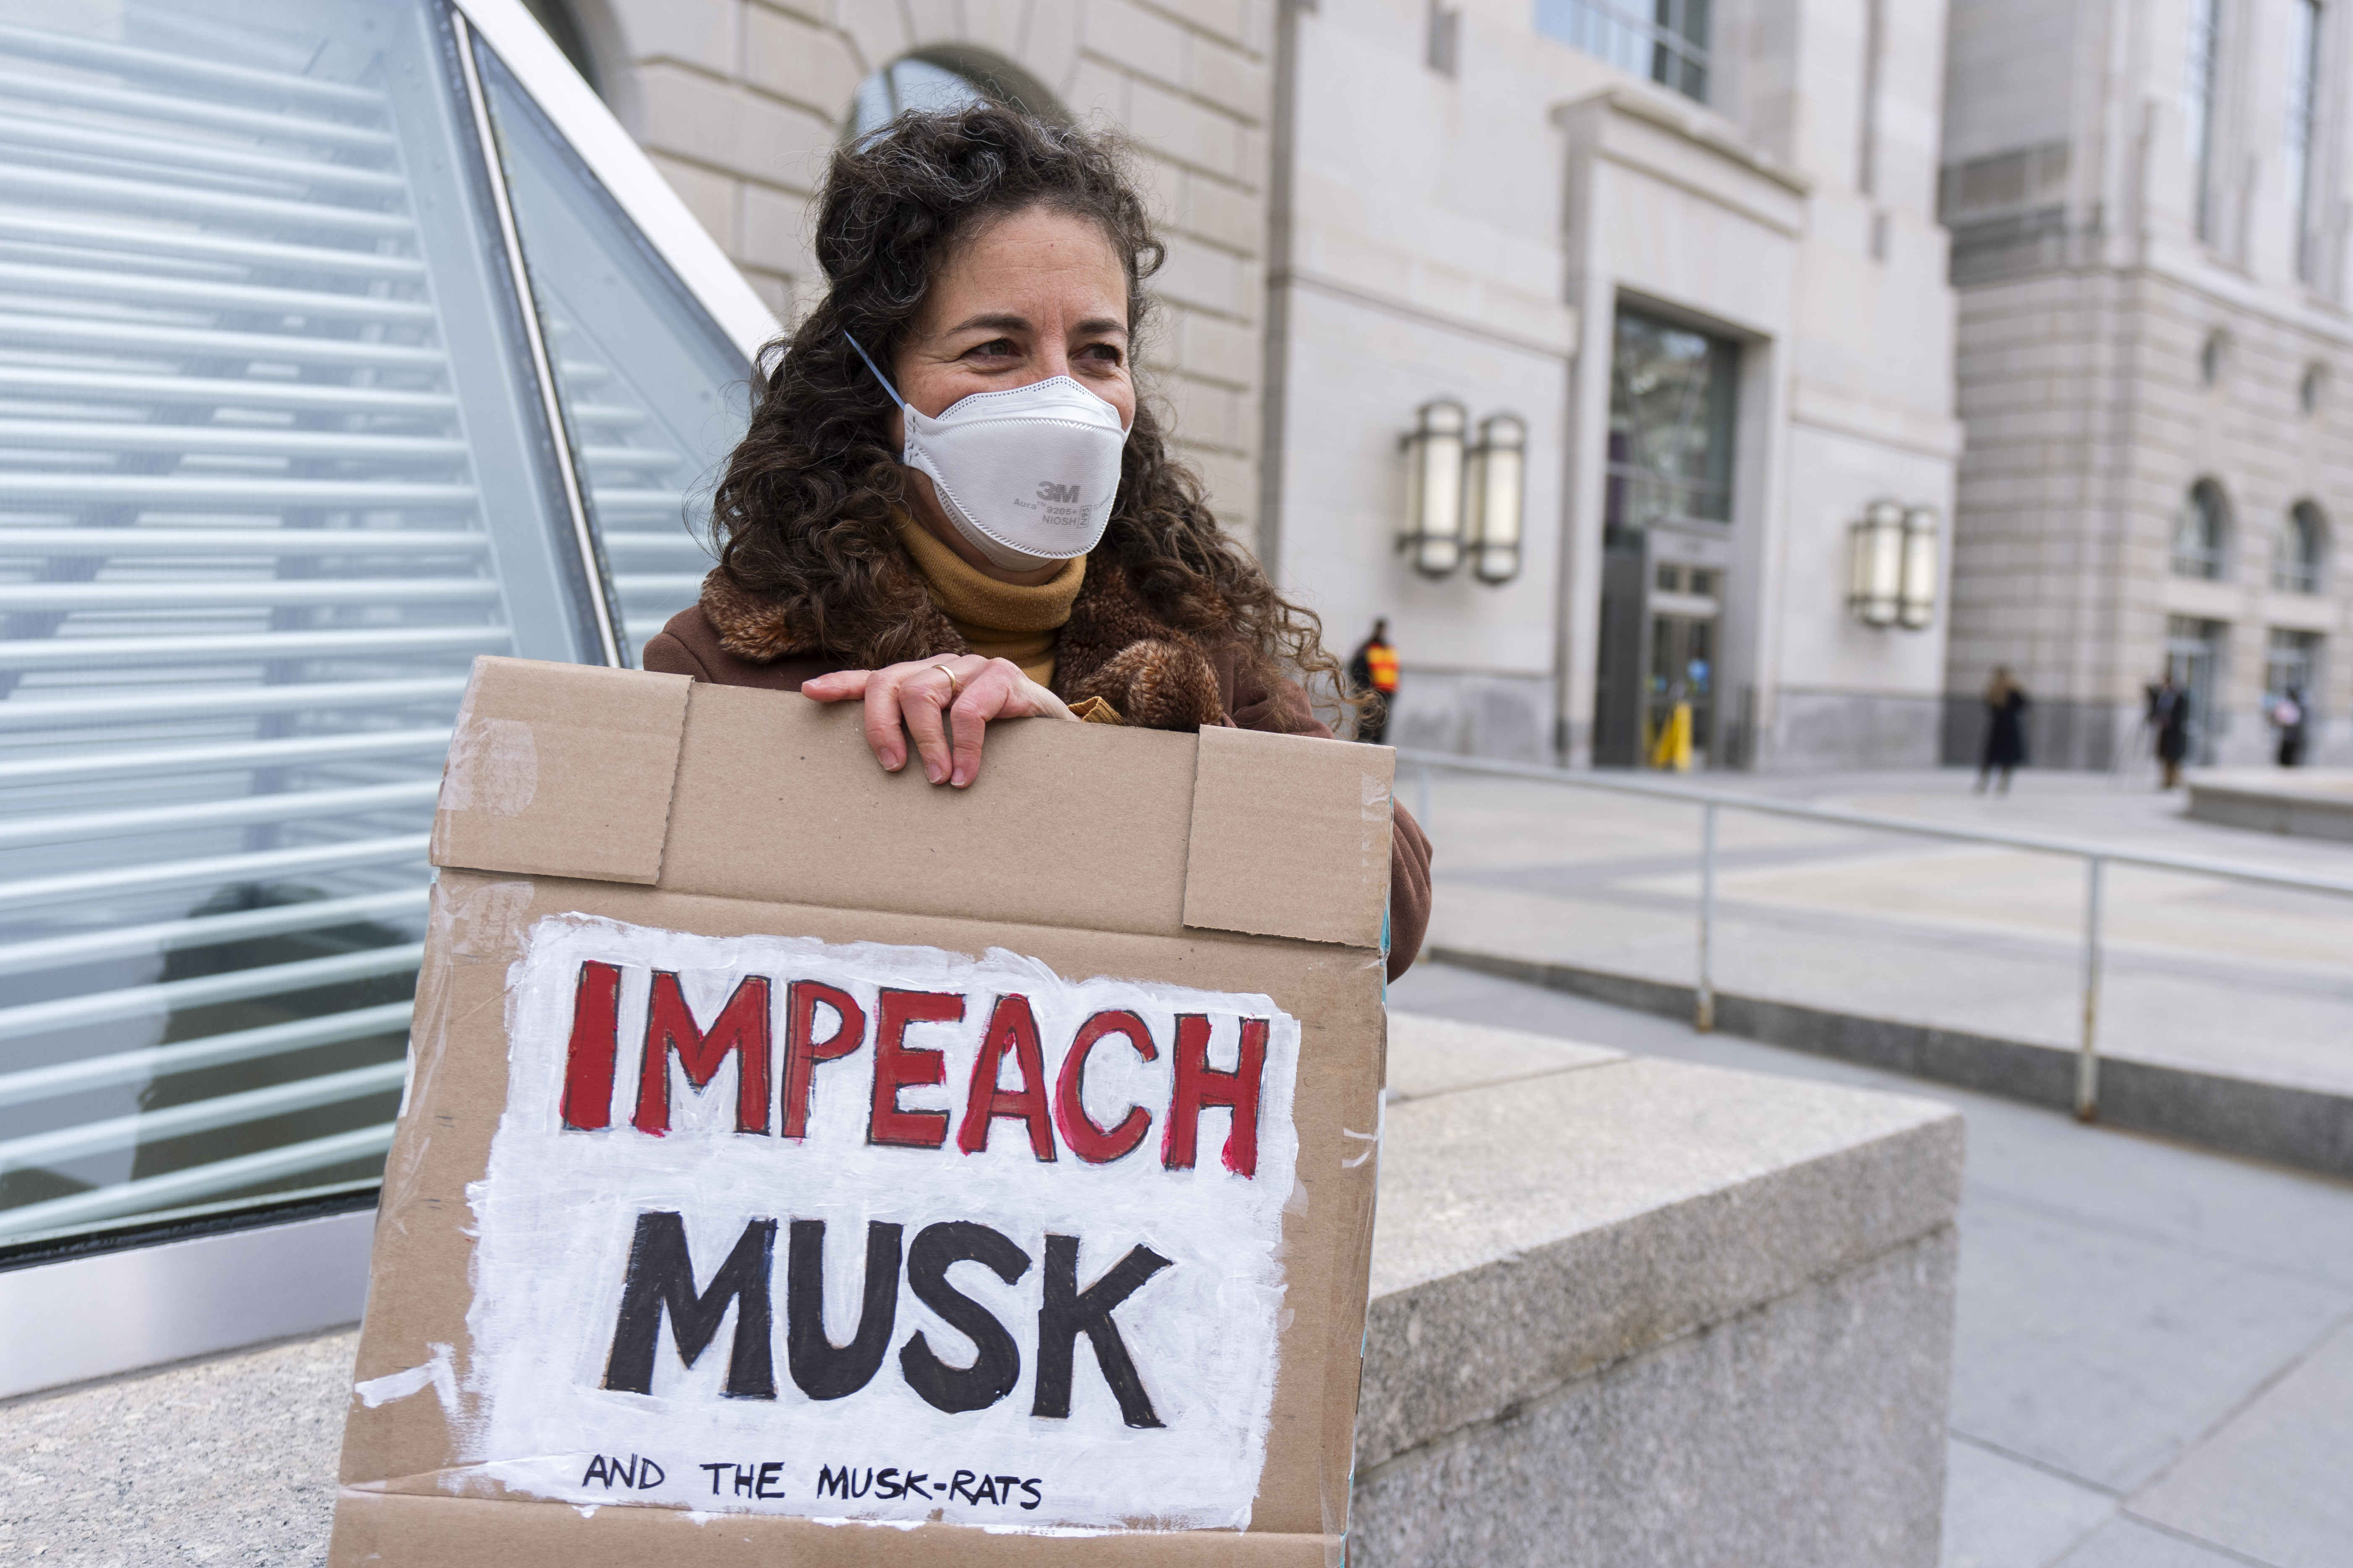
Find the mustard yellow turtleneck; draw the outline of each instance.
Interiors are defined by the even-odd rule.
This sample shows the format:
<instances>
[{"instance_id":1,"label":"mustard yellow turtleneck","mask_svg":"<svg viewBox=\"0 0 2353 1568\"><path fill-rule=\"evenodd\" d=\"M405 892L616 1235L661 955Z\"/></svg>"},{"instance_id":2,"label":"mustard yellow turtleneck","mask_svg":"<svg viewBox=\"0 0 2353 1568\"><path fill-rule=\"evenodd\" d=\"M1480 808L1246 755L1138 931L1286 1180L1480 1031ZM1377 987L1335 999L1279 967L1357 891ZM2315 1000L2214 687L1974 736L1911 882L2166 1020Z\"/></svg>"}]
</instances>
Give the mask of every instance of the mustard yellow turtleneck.
<instances>
[{"instance_id":1,"label":"mustard yellow turtleneck","mask_svg":"<svg viewBox=\"0 0 2353 1568\"><path fill-rule=\"evenodd\" d=\"M1051 685L1059 630L1066 624L1084 577L1085 557L1072 558L1055 577L1034 586L1002 583L975 569L909 515L900 514L899 537L925 580L932 599L976 655L1009 659L1039 685Z\"/></svg>"}]
</instances>

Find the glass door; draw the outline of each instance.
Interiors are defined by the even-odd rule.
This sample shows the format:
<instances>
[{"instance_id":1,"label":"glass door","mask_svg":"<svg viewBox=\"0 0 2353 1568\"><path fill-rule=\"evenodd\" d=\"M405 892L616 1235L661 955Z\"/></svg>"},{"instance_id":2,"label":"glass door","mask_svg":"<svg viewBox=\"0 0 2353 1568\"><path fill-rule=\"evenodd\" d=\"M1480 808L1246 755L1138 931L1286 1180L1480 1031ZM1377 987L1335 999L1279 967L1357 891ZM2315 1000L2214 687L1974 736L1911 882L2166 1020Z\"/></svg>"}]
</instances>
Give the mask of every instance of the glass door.
<instances>
[{"instance_id":1,"label":"glass door","mask_svg":"<svg viewBox=\"0 0 2353 1568\"><path fill-rule=\"evenodd\" d=\"M1652 616L1650 669L1646 690L1646 731L1651 752L1655 756L1659 736L1668 731L1679 707L1689 708L1688 734L1692 765L1704 769L1713 742L1714 619L1672 615Z\"/></svg>"}]
</instances>

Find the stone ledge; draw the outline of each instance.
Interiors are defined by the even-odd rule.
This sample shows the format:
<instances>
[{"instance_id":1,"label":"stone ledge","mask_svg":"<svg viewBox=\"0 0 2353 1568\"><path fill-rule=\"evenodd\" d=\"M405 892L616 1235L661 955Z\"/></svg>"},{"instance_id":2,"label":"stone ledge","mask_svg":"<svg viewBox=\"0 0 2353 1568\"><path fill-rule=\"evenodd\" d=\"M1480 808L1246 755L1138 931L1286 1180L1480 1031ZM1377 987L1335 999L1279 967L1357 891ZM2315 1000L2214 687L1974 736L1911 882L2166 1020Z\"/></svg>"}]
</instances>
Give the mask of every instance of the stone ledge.
<instances>
[{"instance_id":1,"label":"stone ledge","mask_svg":"<svg viewBox=\"0 0 2353 1568\"><path fill-rule=\"evenodd\" d=\"M1348 1561L1358 1568L1478 1568L1736 1563L1744 1568L1930 1568L1938 1562L1957 1232L1948 1225L1845 1273L1661 1346L1357 1475Z\"/></svg>"},{"instance_id":2,"label":"stone ledge","mask_svg":"<svg viewBox=\"0 0 2353 1568\"><path fill-rule=\"evenodd\" d=\"M1514 1030L1465 1024L1443 1018L1393 1013L1390 1016L1386 1100L1390 1106L1461 1090L1493 1087L1579 1068L1629 1060L1627 1052Z\"/></svg>"},{"instance_id":3,"label":"stone ledge","mask_svg":"<svg viewBox=\"0 0 2353 1568\"><path fill-rule=\"evenodd\" d=\"M2343 842L2353 841L2353 769L2236 769L2198 772L2189 777L2187 816L2193 820L2274 834Z\"/></svg>"},{"instance_id":4,"label":"stone ledge","mask_svg":"<svg viewBox=\"0 0 2353 1568\"><path fill-rule=\"evenodd\" d=\"M1595 1373L1948 1234L1960 1193L1962 1131L1958 1113L1928 1100L1603 1053L1588 1047L1393 1015L1390 1048L1391 1100L1385 1146L1356 1462L1366 1473L1478 1425L1505 1420ZM1950 1269L1929 1309L1949 1330ZM1911 1424L1941 1428L1943 1389Z\"/></svg>"}]
</instances>

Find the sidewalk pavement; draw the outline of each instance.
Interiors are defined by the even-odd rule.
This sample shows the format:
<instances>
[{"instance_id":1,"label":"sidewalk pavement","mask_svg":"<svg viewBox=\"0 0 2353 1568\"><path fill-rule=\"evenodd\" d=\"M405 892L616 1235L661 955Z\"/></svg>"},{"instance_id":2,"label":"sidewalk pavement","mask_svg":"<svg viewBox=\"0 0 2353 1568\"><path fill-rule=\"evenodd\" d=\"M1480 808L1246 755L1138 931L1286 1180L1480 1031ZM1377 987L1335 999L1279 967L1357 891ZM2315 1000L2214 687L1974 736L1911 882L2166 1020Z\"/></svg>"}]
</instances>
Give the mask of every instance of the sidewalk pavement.
<instances>
[{"instance_id":1,"label":"sidewalk pavement","mask_svg":"<svg viewBox=\"0 0 2353 1568\"><path fill-rule=\"evenodd\" d=\"M1698 1036L1680 1023L1442 965L1420 965L1390 991L1391 1008L1547 1034L1650 1055L1927 1095L1959 1107L1968 1128L1943 1568L2344 1568L2353 1561L2353 1184L2078 1123L2065 1114L1723 1036Z\"/></svg>"},{"instance_id":2,"label":"sidewalk pavement","mask_svg":"<svg viewBox=\"0 0 2353 1568\"><path fill-rule=\"evenodd\" d=\"M325 1563L343 1426L359 1332L354 1329L98 1384L54 1395L31 1395L0 1405L0 1563L45 1568L179 1568L198 1563L258 1568L311 1568Z\"/></svg>"},{"instance_id":3,"label":"sidewalk pavement","mask_svg":"<svg viewBox=\"0 0 2353 1568\"><path fill-rule=\"evenodd\" d=\"M1719 818L1715 975L1719 991L2073 1049L2080 1043L2084 873L2078 859L1723 811ZM2263 888L2182 874L2108 868L2099 1048L2105 1055L2334 1093L2353 1093L2353 898ZM1695 979L1699 812L1694 806L1556 785L1433 772L1428 790L1437 889L1430 946L1688 984ZM1935 823L1990 827L2353 879L2353 845L2292 839L2186 820L2184 797L2106 775L2021 773L2007 797L1974 795L1962 770L1893 774L1702 776L1693 783ZM1400 798L1419 811L1424 781L1409 766L1398 783Z\"/></svg>"}]
</instances>

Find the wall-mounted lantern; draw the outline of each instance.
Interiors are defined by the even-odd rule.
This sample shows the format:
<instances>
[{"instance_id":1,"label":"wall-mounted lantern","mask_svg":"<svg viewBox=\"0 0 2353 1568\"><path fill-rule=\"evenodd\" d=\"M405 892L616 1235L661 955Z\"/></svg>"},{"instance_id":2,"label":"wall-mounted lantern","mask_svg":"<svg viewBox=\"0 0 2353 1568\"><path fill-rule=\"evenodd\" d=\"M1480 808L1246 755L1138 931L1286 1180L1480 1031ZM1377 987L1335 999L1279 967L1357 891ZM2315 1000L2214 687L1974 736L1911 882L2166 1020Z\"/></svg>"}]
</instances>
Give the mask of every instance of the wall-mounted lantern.
<instances>
[{"instance_id":1,"label":"wall-mounted lantern","mask_svg":"<svg viewBox=\"0 0 2353 1568\"><path fill-rule=\"evenodd\" d=\"M1906 629L1925 629L1932 622L1938 586L1935 510L1926 507L1906 508L1894 500L1872 501L1850 530L1849 609L1862 624L1878 629L1898 625Z\"/></svg>"},{"instance_id":2,"label":"wall-mounted lantern","mask_svg":"<svg viewBox=\"0 0 2353 1568\"><path fill-rule=\"evenodd\" d=\"M1419 407L1415 429L1401 440L1408 457L1407 531L1398 540L1399 549L1409 553L1416 569L1432 578L1448 576L1460 565L1463 552L1463 489L1467 412L1460 403L1440 398Z\"/></svg>"},{"instance_id":3,"label":"wall-mounted lantern","mask_svg":"<svg viewBox=\"0 0 2353 1568\"><path fill-rule=\"evenodd\" d=\"M1414 430L1400 440L1408 457L1407 528L1398 543L1418 571L1435 579L1451 575L1468 555L1478 580L1496 585L1510 581L1519 571L1524 527L1526 425L1518 416L1502 412L1480 421L1475 446L1469 441L1469 416L1461 403L1438 398L1419 407Z\"/></svg>"},{"instance_id":4,"label":"wall-mounted lantern","mask_svg":"<svg viewBox=\"0 0 2353 1568\"><path fill-rule=\"evenodd\" d=\"M1526 436L1525 423L1516 415L1502 412L1480 422L1477 443L1470 452L1467 490L1468 531L1474 574L1482 582L1496 585L1510 581L1520 570L1523 525Z\"/></svg>"},{"instance_id":5,"label":"wall-mounted lantern","mask_svg":"<svg viewBox=\"0 0 2353 1568\"><path fill-rule=\"evenodd\" d=\"M1928 507L1912 507L1905 512L1901 593L1897 621L1905 629L1926 629L1933 620L1938 590L1936 513Z\"/></svg>"}]
</instances>

